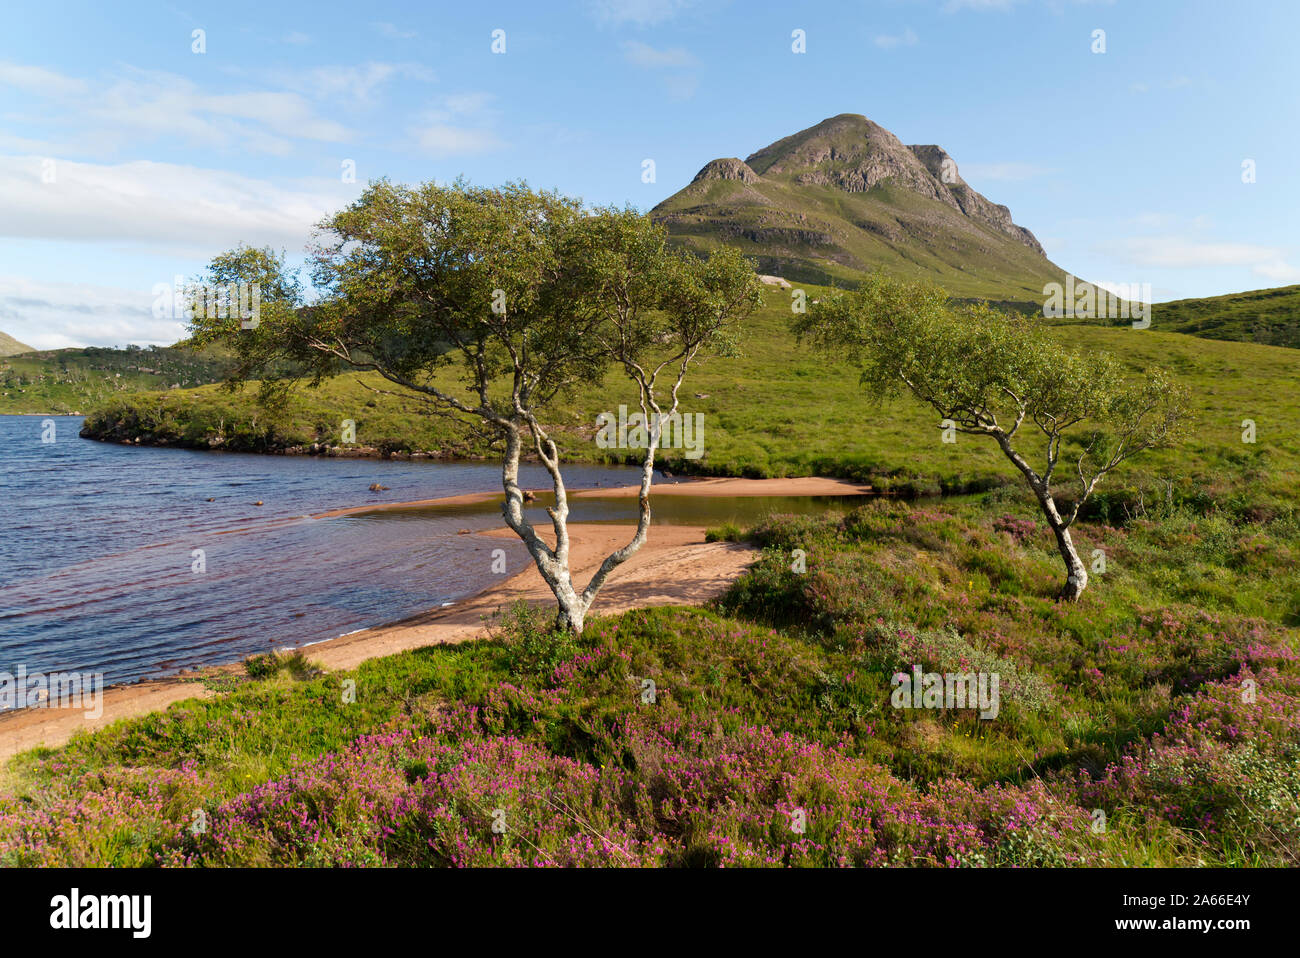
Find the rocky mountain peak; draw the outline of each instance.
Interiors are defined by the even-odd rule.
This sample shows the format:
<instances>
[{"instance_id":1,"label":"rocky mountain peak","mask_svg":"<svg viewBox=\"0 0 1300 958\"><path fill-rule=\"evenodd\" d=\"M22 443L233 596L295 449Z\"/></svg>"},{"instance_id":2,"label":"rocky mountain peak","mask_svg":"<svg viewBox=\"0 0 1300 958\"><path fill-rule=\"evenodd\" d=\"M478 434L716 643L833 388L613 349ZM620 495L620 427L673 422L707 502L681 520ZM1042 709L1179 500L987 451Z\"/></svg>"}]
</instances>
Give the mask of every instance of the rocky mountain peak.
<instances>
[{"instance_id":1,"label":"rocky mountain peak","mask_svg":"<svg viewBox=\"0 0 1300 958\"><path fill-rule=\"evenodd\" d=\"M970 218L1008 235L1041 254L1043 249L1031 232L1013 223L1007 207L992 203L961 180L955 160L939 145L904 145L894 134L860 114L841 114L777 141L749 156L743 165L737 160L715 161L703 170L697 180L718 163L736 163L763 179L782 179L798 185L831 187L854 193L865 192L886 181L957 209Z\"/></svg>"},{"instance_id":2,"label":"rocky mountain peak","mask_svg":"<svg viewBox=\"0 0 1300 958\"><path fill-rule=\"evenodd\" d=\"M702 254L719 243L736 246L757 260L762 274L819 283L851 283L871 268L896 267L906 274L929 274L960 295L1033 303L1047 282L1057 282L1065 272L1048 260L1033 234L1014 223L1009 210L984 198L963 180L953 157L937 144L906 145L890 131L860 114L840 114L776 141L741 160L733 156L712 160L691 181L651 210L653 218L667 227L671 240Z\"/></svg>"},{"instance_id":3,"label":"rocky mountain peak","mask_svg":"<svg viewBox=\"0 0 1300 958\"><path fill-rule=\"evenodd\" d=\"M745 183L756 183L760 177L746 163L737 158L724 158L711 161L697 173L692 182L698 182L702 180L738 180Z\"/></svg>"}]
</instances>

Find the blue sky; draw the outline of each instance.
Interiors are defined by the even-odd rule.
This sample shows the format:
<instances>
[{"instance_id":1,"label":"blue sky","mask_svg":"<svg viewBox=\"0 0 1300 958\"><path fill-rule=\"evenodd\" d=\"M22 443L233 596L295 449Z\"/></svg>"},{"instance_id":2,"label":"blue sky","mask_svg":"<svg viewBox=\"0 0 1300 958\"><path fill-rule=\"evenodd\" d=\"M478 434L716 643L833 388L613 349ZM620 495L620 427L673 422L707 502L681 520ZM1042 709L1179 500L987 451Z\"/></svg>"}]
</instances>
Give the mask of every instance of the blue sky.
<instances>
[{"instance_id":1,"label":"blue sky","mask_svg":"<svg viewBox=\"0 0 1300 958\"><path fill-rule=\"evenodd\" d=\"M850 3L745 3L720 0L578 0L566 3L227 3L215 4L77 3L9 5L0 39L0 329L35 346L174 342L182 326L151 315L152 287L198 271L210 256L242 241L302 252L313 222L352 199L369 178L448 181L461 173L481 185L521 179L602 203L631 203L645 210L680 188L713 157L741 156L837 113L862 113L910 143L939 143L956 159L963 178L1039 236L1053 261L1085 278L1109 283L1150 283L1156 300L1300 283L1300 245L1293 225L1300 206L1300 76L1292 47L1300 30L1300 3L1197 0L881 0ZM806 54L791 52L795 29L805 31ZM642 182L643 160L655 162L655 183ZM505 53L492 52L495 30L504 31ZM342 181L346 161L355 162L356 183ZM1105 53L1092 52L1098 29L1105 31ZM1255 183L1242 182L1247 160L1254 162ZM202 29L205 52L194 53L194 31Z\"/></svg>"}]
</instances>

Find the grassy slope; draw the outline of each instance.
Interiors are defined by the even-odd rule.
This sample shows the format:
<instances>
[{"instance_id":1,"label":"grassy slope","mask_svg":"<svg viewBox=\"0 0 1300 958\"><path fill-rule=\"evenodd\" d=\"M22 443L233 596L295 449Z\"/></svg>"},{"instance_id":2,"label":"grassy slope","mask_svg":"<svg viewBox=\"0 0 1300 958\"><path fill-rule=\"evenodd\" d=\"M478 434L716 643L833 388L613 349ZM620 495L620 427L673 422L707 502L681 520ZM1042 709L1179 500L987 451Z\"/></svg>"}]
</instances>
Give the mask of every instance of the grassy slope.
<instances>
[{"instance_id":1,"label":"grassy slope","mask_svg":"<svg viewBox=\"0 0 1300 958\"><path fill-rule=\"evenodd\" d=\"M0 413L79 413L123 395L143 390L165 389L176 383L183 388L217 381L222 375L223 363L214 353L196 354L188 350L153 347L127 350L88 347L47 351L32 351L0 360Z\"/></svg>"},{"instance_id":2,"label":"grassy slope","mask_svg":"<svg viewBox=\"0 0 1300 958\"><path fill-rule=\"evenodd\" d=\"M980 487L1007 475L1008 466L993 446L964 436L954 445L941 444L935 415L908 399L876 406L859 390L853 370L796 345L786 331L789 294L773 289L743 338L744 356L733 360L711 360L692 371L683 391L683 410L704 413L705 456L680 462L671 451L663 458L680 470L758 476L826 474L871 479L882 487L923 491ZM1056 334L1078 347L1107 349L1127 361L1137 376L1150 364L1166 365L1190 387L1198 424L1184 445L1136 460L1119 480L1133 488L1167 478L1187 495L1231 489L1245 501L1291 500L1300 472L1300 438L1292 424L1300 420L1300 397L1294 389L1295 353L1282 348L1209 340L1155 331L1080 325L1059 327ZM356 420L358 443L398 448L485 451L484 446L456 439L444 419L421 414L416 402L375 394L361 385L378 379L349 373L315 391L305 389L288 414L275 421L255 409L249 392L232 396L213 386L150 395L111 406L100 424L122 423L125 435L145 434L202 445L222 427L229 438L240 432L249 449L266 442L267 423L273 423L282 442L337 441L342 419ZM612 374L601 388L588 387L553 412L550 421L562 428L569 457L597 460L610 454L593 443L595 415L633 400L626 382ZM1241 421L1250 418L1257 424L1257 443L1243 444Z\"/></svg>"},{"instance_id":3,"label":"grassy slope","mask_svg":"<svg viewBox=\"0 0 1300 958\"><path fill-rule=\"evenodd\" d=\"M1179 300L1155 305L1152 314L1153 327L1166 331L1186 333L1213 339L1253 342L1279 346L1300 347L1300 286L1291 286L1196 299Z\"/></svg>"},{"instance_id":4,"label":"grassy slope","mask_svg":"<svg viewBox=\"0 0 1300 958\"><path fill-rule=\"evenodd\" d=\"M655 218L665 219L674 238L693 248L704 251L722 240L758 259L761 271L782 275L794 281L853 284L863 271L882 266L899 275L942 283L955 296L1041 304L1044 284L1062 280L1064 271L1016 240L968 218L952 208L903 188L881 183L866 193L851 193L832 187L800 186L778 180L747 184L732 180L705 180L692 184L654 209Z\"/></svg>"}]
</instances>

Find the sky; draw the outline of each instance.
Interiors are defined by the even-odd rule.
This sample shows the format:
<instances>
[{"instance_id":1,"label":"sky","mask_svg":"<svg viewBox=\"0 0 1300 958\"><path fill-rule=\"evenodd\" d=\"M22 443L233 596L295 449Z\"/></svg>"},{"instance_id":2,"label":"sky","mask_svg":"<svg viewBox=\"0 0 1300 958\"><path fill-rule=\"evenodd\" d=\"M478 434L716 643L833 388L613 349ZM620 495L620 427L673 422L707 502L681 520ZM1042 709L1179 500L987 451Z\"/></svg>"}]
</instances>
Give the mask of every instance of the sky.
<instances>
[{"instance_id":1,"label":"sky","mask_svg":"<svg viewBox=\"0 0 1300 958\"><path fill-rule=\"evenodd\" d=\"M481 186L521 180L599 203L650 208L685 185L711 158L741 156L838 113L862 113L909 144L938 143L956 160L962 178L1036 234L1055 263L1095 283L1150 283L1155 301L1300 283L1300 123L1300 73L1293 48L1300 24L1296 0L873 0L791 3L714 0L574 0L563 2L136 3L10 3L0 10L0 329L35 347L172 343L184 334L182 322L152 311L157 286L197 274L213 256L240 243L277 248L300 260L316 224L379 177L408 183L464 177Z\"/></svg>"}]
</instances>

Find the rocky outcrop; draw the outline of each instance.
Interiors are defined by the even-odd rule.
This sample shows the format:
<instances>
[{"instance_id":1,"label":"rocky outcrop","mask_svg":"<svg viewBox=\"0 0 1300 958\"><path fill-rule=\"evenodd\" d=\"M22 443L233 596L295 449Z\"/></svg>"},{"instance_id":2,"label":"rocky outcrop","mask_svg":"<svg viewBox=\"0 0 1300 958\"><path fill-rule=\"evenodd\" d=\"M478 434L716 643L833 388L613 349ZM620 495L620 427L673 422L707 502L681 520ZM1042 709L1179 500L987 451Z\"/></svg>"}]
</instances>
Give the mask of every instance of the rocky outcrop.
<instances>
[{"instance_id":1,"label":"rocky outcrop","mask_svg":"<svg viewBox=\"0 0 1300 958\"><path fill-rule=\"evenodd\" d=\"M1005 205L992 203L962 180L955 162L949 154L937 145L915 145L908 147L953 199L960 210L969 217L1011 236L1042 255L1043 249L1031 231L1015 224L1012 220L1009 208Z\"/></svg>"},{"instance_id":2,"label":"rocky outcrop","mask_svg":"<svg viewBox=\"0 0 1300 958\"><path fill-rule=\"evenodd\" d=\"M759 177L746 163L737 158L725 158L713 160L704 166L692 180L693 184L705 180L737 180L747 184L757 182Z\"/></svg>"},{"instance_id":3,"label":"rocky outcrop","mask_svg":"<svg viewBox=\"0 0 1300 958\"><path fill-rule=\"evenodd\" d=\"M852 193L864 193L887 181L956 209L969 218L1006 235L1043 255L1042 247L1030 231L1013 223L1008 207L992 203L962 180L954 159L938 145L904 145L894 134L861 115L842 114L767 146L742 161L737 158L714 159L698 172L691 184L712 180L735 180L751 186L766 180L787 180L801 186L833 187Z\"/></svg>"},{"instance_id":4,"label":"rocky outcrop","mask_svg":"<svg viewBox=\"0 0 1300 958\"><path fill-rule=\"evenodd\" d=\"M832 186L850 192L864 192L889 179L927 197L944 201L944 192L916 156L890 132L862 116L847 114L825 121L810 129L778 141L750 156L746 162L767 177L788 177L800 185Z\"/></svg>"}]
</instances>

